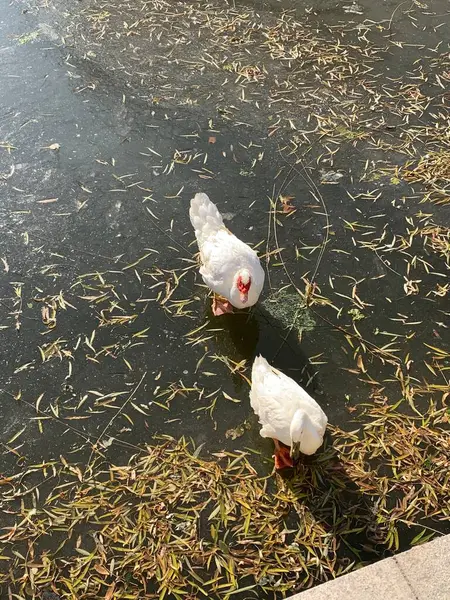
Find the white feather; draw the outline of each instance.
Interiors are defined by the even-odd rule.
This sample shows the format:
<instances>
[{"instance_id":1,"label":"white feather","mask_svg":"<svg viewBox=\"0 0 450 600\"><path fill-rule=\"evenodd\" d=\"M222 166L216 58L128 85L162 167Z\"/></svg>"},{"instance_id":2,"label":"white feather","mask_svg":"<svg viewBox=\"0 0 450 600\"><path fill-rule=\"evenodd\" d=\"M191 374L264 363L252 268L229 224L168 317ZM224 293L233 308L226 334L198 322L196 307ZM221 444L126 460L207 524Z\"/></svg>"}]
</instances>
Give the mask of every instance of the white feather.
<instances>
[{"instance_id":1,"label":"white feather","mask_svg":"<svg viewBox=\"0 0 450 600\"><path fill-rule=\"evenodd\" d=\"M294 416L298 410L305 414L305 426L300 444L301 453L312 454L323 444L323 438L327 424L327 417L315 400L291 378L271 366L262 356L257 356L253 364L250 397L250 403L262 426L260 432L261 437L269 437L280 441L287 446L291 446L291 424Z\"/></svg>"},{"instance_id":2,"label":"white feather","mask_svg":"<svg viewBox=\"0 0 450 600\"><path fill-rule=\"evenodd\" d=\"M205 193L197 193L192 200L189 213L191 222L194 228L202 263L200 272L206 285L215 293L226 298L235 308L243 308L254 305L258 300L264 284L265 275L256 252L246 244L233 235L224 225L222 217L217 208ZM251 283L246 304L241 302L239 292L236 287L236 278L238 273L243 270L247 270L251 278Z\"/></svg>"}]
</instances>

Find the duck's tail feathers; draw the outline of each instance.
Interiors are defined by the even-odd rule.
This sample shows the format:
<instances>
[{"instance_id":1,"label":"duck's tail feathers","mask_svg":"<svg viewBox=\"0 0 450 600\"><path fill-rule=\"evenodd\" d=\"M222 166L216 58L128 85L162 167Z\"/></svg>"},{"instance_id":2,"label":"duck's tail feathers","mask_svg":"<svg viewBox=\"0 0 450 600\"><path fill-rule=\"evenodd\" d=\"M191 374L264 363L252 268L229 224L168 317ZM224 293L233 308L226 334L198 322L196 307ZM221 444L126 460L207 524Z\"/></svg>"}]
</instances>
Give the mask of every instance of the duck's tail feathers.
<instances>
[{"instance_id":1,"label":"duck's tail feathers","mask_svg":"<svg viewBox=\"0 0 450 600\"><path fill-rule=\"evenodd\" d=\"M199 246L210 236L214 234L221 229L224 228L223 219L215 204L211 202L208 196L204 193L197 193L191 201L189 215Z\"/></svg>"}]
</instances>

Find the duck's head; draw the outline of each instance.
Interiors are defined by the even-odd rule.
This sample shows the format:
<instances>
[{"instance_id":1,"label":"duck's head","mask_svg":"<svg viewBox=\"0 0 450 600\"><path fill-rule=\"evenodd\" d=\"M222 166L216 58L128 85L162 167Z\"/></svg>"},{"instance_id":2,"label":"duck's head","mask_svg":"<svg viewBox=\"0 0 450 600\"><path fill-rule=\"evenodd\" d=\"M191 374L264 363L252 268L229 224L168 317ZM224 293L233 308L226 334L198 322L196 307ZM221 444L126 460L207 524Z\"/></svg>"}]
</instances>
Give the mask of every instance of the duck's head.
<instances>
[{"instance_id":1,"label":"duck's head","mask_svg":"<svg viewBox=\"0 0 450 600\"><path fill-rule=\"evenodd\" d=\"M301 454L311 455L315 453L318 448L322 445L323 439L314 423L311 419L306 411L299 409L293 415L290 426L291 448L291 456L294 462L299 458Z\"/></svg>"},{"instance_id":2,"label":"duck's head","mask_svg":"<svg viewBox=\"0 0 450 600\"><path fill-rule=\"evenodd\" d=\"M249 302L249 293L251 293L252 279L251 275L248 269L244 268L238 271L234 277L233 286L231 294L231 298L232 304L238 308L244 308L253 304L253 302Z\"/></svg>"},{"instance_id":3,"label":"duck's head","mask_svg":"<svg viewBox=\"0 0 450 600\"><path fill-rule=\"evenodd\" d=\"M295 463L300 458L302 442L303 441L305 426L306 417L306 413L299 409L294 413L290 426L291 448L290 455Z\"/></svg>"}]
</instances>

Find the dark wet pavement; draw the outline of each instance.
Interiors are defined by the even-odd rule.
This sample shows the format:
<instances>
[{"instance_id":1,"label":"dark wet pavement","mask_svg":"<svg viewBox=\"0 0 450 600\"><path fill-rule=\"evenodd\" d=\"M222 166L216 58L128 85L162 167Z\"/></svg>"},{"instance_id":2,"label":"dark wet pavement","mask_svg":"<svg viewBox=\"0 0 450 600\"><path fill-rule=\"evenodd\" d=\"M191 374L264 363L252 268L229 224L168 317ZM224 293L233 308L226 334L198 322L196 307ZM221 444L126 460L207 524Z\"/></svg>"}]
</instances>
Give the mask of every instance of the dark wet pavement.
<instances>
[{"instance_id":1,"label":"dark wet pavement","mask_svg":"<svg viewBox=\"0 0 450 600\"><path fill-rule=\"evenodd\" d=\"M135 81L153 77L150 65L137 77L111 67L127 57L107 46L89 58L95 44L89 37L81 45L79 28L68 29L68 39L61 39L70 17L60 18L50 7L0 1L0 129L1 219L0 258L2 349L0 362L3 471L61 455L89 456L93 444L105 442L113 460L120 460L139 444L153 441L155 435L190 436L208 452L224 448L256 448L271 469L271 445L260 439L248 400L248 387L237 363L261 354L310 388L334 424L348 427L348 406L369 400L376 381L396 399L402 397L391 367L366 352L363 369L357 365L353 325L370 344L384 345L394 339L403 358L413 352L417 365L416 382L424 379L425 341L440 343L449 327L446 297L429 299L426 293L445 277L440 259L429 255L431 276L423 270L410 278L423 280L424 294L405 295L405 256L382 258L357 242L380 235L407 235L407 220L422 210L430 213L438 224L449 224L446 206L420 205L420 193L404 184L371 185L359 178L366 160L402 163L404 156L379 148L358 146L350 139L344 151L320 164L319 149L307 164L307 176L286 141L306 125L312 111L327 113L326 105L289 106L289 115L297 113L299 127L274 134L253 104L245 104L230 117L214 105L224 95L220 87L199 90L200 100L191 105L172 98L155 99L165 84L160 81L149 94ZM209 322L208 300L191 267L195 249L188 217L189 198L198 190L206 191L224 214L232 231L264 252L286 248L270 260L270 284L275 291L291 281L304 291L303 276L314 279L332 306L313 305L313 328L301 336L285 327L280 308L267 303L272 287L266 286L261 304L249 313ZM384 2L381 8L366 0L349 13L337 2L302 3L296 8L318 27L358 18L388 22L402 39L444 50L448 21L447 2L432 2L429 11L444 17L421 15L423 24L396 13L398 2ZM402 54L393 43L392 53L374 65L375 72L396 80L425 52L415 45ZM278 215L277 240L269 225L270 198L276 197L281 192L295 197L295 215ZM365 300L365 318L352 323L355 292ZM344 175L337 185L321 184L320 169ZM252 427L234 441L229 433L248 419ZM253 3L257 10L280 10L280 3ZM255 91L256 103L267 93L270 80ZM416 333L404 326L400 319L419 323ZM176 67L164 77L176 77L189 67ZM428 112L416 118L424 124L435 122ZM56 327L48 324L56 306ZM436 99L444 90L432 88ZM265 120L269 106L260 108Z\"/></svg>"}]
</instances>

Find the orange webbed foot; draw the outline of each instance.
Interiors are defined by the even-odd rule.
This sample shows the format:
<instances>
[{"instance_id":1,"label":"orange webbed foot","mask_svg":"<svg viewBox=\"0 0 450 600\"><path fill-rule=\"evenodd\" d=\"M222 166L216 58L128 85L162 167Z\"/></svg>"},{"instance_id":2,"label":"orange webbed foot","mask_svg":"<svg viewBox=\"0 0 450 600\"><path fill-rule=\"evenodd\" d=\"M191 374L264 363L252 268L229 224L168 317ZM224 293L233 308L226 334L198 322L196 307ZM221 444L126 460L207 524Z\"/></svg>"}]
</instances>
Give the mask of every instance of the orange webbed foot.
<instances>
[{"instance_id":1,"label":"orange webbed foot","mask_svg":"<svg viewBox=\"0 0 450 600\"><path fill-rule=\"evenodd\" d=\"M276 470L280 470L284 468L292 468L294 465L292 458L290 455L290 450L287 446L279 444L278 440L274 440L275 446L274 461Z\"/></svg>"},{"instance_id":2,"label":"orange webbed foot","mask_svg":"<svg viewBox=\"0 0 450 600\"><path fill-rule=\"evenodd\" d=\"M214 316L220 316L225 314L234 313L233 308L231 304L228 300L219 297L215 295L213 299L212 307L212 311Z\"/></svg>"}]
</instances>

